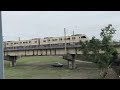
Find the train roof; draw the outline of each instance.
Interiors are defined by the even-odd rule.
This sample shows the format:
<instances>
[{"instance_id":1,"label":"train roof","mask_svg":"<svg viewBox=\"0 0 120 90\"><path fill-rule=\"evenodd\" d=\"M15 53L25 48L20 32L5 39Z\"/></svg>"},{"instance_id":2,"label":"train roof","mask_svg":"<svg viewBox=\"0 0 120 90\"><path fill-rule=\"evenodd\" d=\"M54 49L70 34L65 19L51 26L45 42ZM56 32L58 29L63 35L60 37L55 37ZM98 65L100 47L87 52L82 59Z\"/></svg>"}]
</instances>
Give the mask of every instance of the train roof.
<instances>
[{"instance_id":1,"label":"train roof","mask_svg":"<svg viewBox=\"0 0 120 90\"><path fill-rule=\"evenodd\" d=\"M58 36L60 37L48 37L40 38L36 38L25 40L19 40L21 41L25 41L34 40L43 39L47 39L56 38L60 38L61 37L61 38L65 36ZM73 35L67 36L65 37L76 36L87 36L84 34L75 34ZM6 42L18 42L16 41L3 41Z\"/></svg>"}]
</instances>

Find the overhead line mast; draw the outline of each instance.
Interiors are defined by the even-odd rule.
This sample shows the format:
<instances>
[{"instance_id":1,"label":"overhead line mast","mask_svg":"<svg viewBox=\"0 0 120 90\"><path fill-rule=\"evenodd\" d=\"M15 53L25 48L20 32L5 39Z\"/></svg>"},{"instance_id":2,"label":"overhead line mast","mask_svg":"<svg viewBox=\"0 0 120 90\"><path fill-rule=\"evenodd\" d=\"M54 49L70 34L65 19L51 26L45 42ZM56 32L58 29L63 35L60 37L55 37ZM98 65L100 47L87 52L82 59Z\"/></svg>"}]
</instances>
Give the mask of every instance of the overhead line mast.
<instances>
[{"instance_id":1,"label":"overhead line mast","mask_svg":"<svg viewBox=\"0 0 120 90\"><path fill-rule=\"evenodd\" d=\"M67 54L66 51L66 28L64 28L64 35L65 39L64 37L65 43L65 54Z\"/></svg>"}]
</instances>

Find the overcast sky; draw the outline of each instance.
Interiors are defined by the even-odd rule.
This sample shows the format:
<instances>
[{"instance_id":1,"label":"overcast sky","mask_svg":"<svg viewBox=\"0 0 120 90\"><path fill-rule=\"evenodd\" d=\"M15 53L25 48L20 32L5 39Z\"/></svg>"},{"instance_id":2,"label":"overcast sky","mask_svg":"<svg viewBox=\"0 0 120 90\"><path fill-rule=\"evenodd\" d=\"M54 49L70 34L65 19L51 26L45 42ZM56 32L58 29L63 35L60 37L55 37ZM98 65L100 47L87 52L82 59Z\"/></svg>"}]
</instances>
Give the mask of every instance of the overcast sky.
<instances>
[{"instance_id":1,"label":"overcast sky","mask_svg":"<svg viewBox=\"0 0 120 90\"><path fill-rule=\"evenodd\" d=\"M64 35L64 28L66 28L67 35L70 35L74 31L75 34L85 34L89 37L95 36L98 38L100 38L99 33L100 33L102 28L103 28L109 24L112 24L113 26L117 31L113 38L116 40L120 40L120 11L2 11L2 23L4 40L18 40L18 37L21 37L21 39L27 39L43 37L62 36Z\"/></svg>"}]
</instances>

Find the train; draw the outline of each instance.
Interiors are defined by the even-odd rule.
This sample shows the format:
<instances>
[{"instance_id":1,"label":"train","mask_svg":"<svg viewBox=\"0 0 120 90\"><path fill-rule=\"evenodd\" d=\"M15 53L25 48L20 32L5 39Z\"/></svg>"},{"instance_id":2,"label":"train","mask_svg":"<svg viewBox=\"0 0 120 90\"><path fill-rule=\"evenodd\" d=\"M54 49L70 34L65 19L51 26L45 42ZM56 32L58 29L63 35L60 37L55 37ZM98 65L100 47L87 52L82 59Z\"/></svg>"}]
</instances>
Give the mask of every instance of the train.
<instances>
[{"instance_id":1,"label":"train","mask_svg":"<svg viewBox=\"0 0 120 90\"><path fill-rule=\"evenodd\" d=\"M73 45L78 45L80 41L85 41L90 39L84 34L76 34L74 35L67 36L55 37L49 37L39 38L35 38L27 40L23 40L13 41L4 41L4 50L13 50L17 49L16 50L25 48L23 49L25 49L29 48L28 49L37 47L40 46L38 47L42 46L41 47L43 46L50 47L54 46L52 47L56 46L54 47L60 46L64 46L65 44L65 43L70 46Z\"/></svg>"}]
</instances>

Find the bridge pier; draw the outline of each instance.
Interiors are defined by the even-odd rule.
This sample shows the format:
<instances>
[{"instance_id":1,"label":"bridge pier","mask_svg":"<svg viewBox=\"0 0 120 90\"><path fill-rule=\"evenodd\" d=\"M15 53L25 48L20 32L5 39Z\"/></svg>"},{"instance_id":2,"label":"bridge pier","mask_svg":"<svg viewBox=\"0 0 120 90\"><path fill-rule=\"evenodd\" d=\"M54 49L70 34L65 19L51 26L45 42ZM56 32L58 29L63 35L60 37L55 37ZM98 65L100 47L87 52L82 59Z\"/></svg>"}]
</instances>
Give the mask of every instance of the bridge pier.
<instances>
[{"instance_id":1,"label":"bridge pier","mask_svg":"<svg viewBox=\"0 0 120 90\"><path fill-rule=\"evenodd\" d=\"M17 66L16 65L16 60L11 60L10 62L10 66L13 67Z\"/></svg>"},{"instance_id":2,"label":"bridge pier","mask_svg":"<svg viewBox=\"0 0 120 90\"><path fill-rule=\"evenodd\" d=\"M68 68L71 69L75 69L76 68L75 61L75 54L68 54L64 56L63 55L63 59L67 60L68 62Z\"/></svg>"},{"instance_id":3,"label":"bridge pier","mask_svg":"<svg viewBox=\"0 0 120 90\"><path fill-rule=\"evenodd\" d=\"M16 66L16 64L17 56L7 56L6 60L10 61L10 66L12 67Z\"/></svg>"},{"instance_id":4,"label":"bridge pier","mask_svg":"<svg viewBox=\"0 0 120 90\"><path fill-rule=\"evenodd\" d=\"M76 67L74 59L73 61L69 61L68 59L68 68L71 69L75 69Z\"/></svg>"},{"instance_id":5,"label":"bridge pier","mask_svg":"<svg viewBox=\"0 0 120 90\"><path fill-rule=\"evenodd\" d=\"M68 68L71 69L72 69L72 61L68 60Z\"/></svg>"},{"instance_id":6,"label":"bridge pier","mask_svg":"<svg viewBox=\"0 0 120 90\"><path fill-rule=\"evenodd\" d=\"M75 69L76 65L75 64L75 54L71 54L72 58L72 69Z\"/></svg>"}]
</instances>

